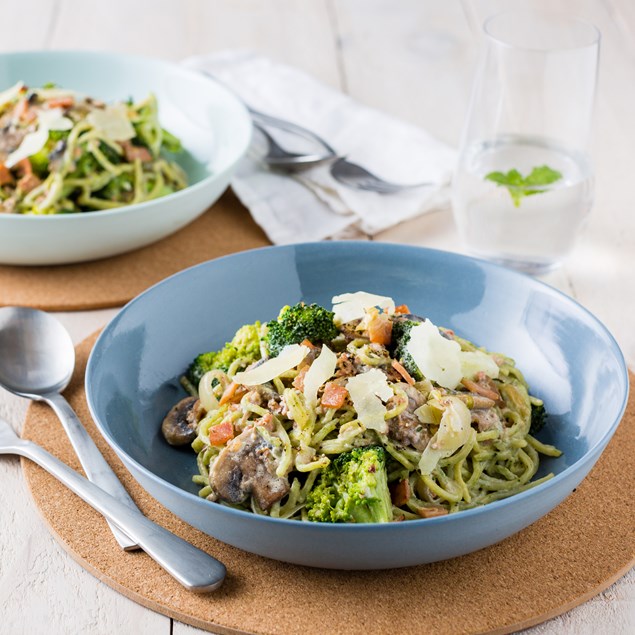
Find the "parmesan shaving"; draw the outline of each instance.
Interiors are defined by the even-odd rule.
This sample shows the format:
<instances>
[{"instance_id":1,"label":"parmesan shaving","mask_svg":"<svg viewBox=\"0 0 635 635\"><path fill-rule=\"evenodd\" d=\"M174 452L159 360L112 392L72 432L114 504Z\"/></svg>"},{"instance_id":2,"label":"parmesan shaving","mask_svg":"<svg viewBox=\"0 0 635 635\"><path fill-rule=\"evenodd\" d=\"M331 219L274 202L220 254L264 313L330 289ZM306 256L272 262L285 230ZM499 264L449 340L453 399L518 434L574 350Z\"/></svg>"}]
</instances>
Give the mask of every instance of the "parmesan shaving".
<instances>
[{"instance_id":1,"label":"parmesan shaving","mask_svg":"<svg viewBox=\"0 0 635 635\"><path fill-rule=\"evenodd\" d=\"M393 392L387 382L386 376L380 369L372 369L364 373L350 378L346 386L360 421L366 429L373 429L383 434L387 433L388 428L385 418L387 410L383 403L393 396Z\"/></svg>"},{"instance_id":2,"label":"parmesan shaving","mask_svg":"<svg viewBox=\"0 0 635 635\"><path fill-rule=\"evenodd\" d=\"M44 147L48 140L50 130L70 130L73 126L72 121L62 115L62 109L57 109L42 110L38 112L38 126L36 131L26 134L19 147L8 156L5 164L9 169L22 160L38 153Z\"/></svg>"},{"instance_id":3,"label":"parmesan shaving","mask_svg":"<svg viewBox=\"0 0 635 635\"><path fill-rule=\"evenodd\" d=\"M460 383L462 376L460 358L460 345L456 341L447 339L441 334L436 326L431 321L427 320L412 327L409 340L406 349L423 375L428 379L444 387L453 389Z\"/></svg>"},{"instance_id":4,"label":"parmesan shaving","mask_svg":"<svg viewBox=\"0 0 635 635\"><path fill-rule=\"evenodd\" d=\"M463 377L473 379L481 370L494 379L499 376L499 368L491 356L481 351L462 351L458 342L445 338L429 319L414 326L410 332L410 339L406 347L420 371L427 378L443 387L453 389L457 387Z\"/></svg>"},{"instance_id":5,"label":"parmesan shaving","mask_svg":"<svg viewBox=\"0 0 635 635\"><path fill-rule=\"evenodd\" d=\"M304 360L310 349L306 346L295 344L284 347L278 356L268 360L251 370L243 372L236 373L233 379L237 383L249 386L261 385L298 366Z\"/></svg>"},{"instance_id":6,"label":"parmesan shaving","mask_svg":"<svg viewBox=\"0 0 635 635\"><path fill-rule=\"evenodd\" d=\"M461 368L462 376L468 379L474 379L479 372L483 372L491 378L495 379L499 377L499 367L491 356L481 351L475 351L469 352L465 351L461 351Z\"/></svg>"},{"instance_id":7,"label":"parmesan shaving","mask_svg":"<svg viewBox=\"0 0 635 635\"><path fill-rule=\"evenodd\" d=\"M469 409L460 399L452 396L447 396L439 403L444 409L438 430L430 440L421 457L418 468L422 475L428 475L435 469L439 461L450 456L469 441L473 433L471 426L471 417Z\"/></svg>"},{"instance_id":8,"label":"parmesan shaving","mask_svg":"<svg viewBox=\"0 0 635 635\"><path fill-rule=\"evenodd\" d=\"M318 389L329 379L334 375L337 362L337 355L324 344L320 354L311 365L304 378L304 388L303 392L307 406L312 408L316 406Z\"/></svg>"},{"instance_id":9,"label":"parmesan shaving","mask_svg":"<svg viewBox=\"0 0 635 635\"><path fill-rule=\"evenodd\" d=\"M332 298L333 308L335 315L335 321L340 324L349 322L356 319L363 318L367 309L377 306L389 313L393 313L395 308L394 301L389 297L372 294L361 291L342 294Z\"/></svg>"},{"instance_id":10,"label":"parmesan shaving","mask_svg":"<svg viewBox=\"0 0 635 635\"><path fill-rule=\"evenodd\" d=\"M134 128L128 118L125 104L116 104L102 109L92 110L85 119L102 135L113 141L122 141L132 139L136 133Z\"/></svg>"},{"instance_id":11,"label":"parmesan shaving","mask_svg":"<svg viewBox=\"0 0 635 635\"><path fill-rule=\"evenodd\" d=\"M24 159L40 151L47 141L49 132L47 128L39 128L34 132L25 135L19 147L9 154L5 162L6 167L11 168Z\"/></svg>"}]
</instances>

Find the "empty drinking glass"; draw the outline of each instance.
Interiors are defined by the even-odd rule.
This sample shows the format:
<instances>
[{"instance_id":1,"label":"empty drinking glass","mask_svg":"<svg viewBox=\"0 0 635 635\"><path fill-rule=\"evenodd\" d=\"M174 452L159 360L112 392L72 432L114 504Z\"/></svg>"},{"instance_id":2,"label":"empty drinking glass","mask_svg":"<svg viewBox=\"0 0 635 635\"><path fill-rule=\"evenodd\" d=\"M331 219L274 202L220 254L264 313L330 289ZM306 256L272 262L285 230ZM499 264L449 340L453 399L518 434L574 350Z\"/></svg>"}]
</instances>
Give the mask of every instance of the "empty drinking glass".
<instances>
[{"instance_id":1,"label":"empty drinking glass","mask_svg":"<svg viewBox=\"0 0 635 635\"><path fill-rule=\"evenodd\" d=\"M463 133L460 156L453 183L453 209L459 232L469 250L475 254L532 274L544 273L556 267L572 248L574 240L591 208L593 196L593 176L588 153L596 84L600 34L594 26L576 19L510 11L489 18L484 25L486 40Z\"/></svg>"}]
</instances>

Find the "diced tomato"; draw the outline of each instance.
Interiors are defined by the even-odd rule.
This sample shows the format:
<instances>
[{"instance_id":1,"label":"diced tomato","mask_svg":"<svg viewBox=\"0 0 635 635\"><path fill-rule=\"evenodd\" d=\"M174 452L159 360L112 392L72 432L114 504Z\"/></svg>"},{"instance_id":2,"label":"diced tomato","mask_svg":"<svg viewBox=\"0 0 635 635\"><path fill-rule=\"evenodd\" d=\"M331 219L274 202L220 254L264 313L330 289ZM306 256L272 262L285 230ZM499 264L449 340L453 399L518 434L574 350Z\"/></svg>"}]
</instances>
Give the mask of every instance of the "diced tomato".
<instances>
[{"instance_id":1,"label":"diced tomato","mask_svg":"<svg viewBox=\"0 0 635 635\"><path fill-rule=\"evenodd\" d=\"M210 444L214 446L222 446L234 437L234 431L232 422L228 420L224 420L223 422L209 429L209 434Z\"/></svg>"},{"instance_id":2,"label":"diced tomato","mask_svg":"<svg viewBox=\"0 0 635 635\"><path fill-rule=\"evenodd\" d=\"M71 108L74 104L74 98L71 96L60 97L52 98L47 101L49 108Z\"/></svg>"},{"instance_id":3,"label":"diced tomato","mask_svg":"<svg viewBox=\"0 0 635 635\"><path fill-rule=\"evenodd\" d=\"M392 360L392 366L404 379L409 385L414 385L415 381L413 377L412 377L401 363L396 360Z\"/></svg>"},{"instance_id":4,"label":"diced tomato","mask_svg":"<svg viewBox=\"0 0 635 635\"><path fill-rule=\"evenodd\" d=\"M301 345L306 346L309 348L313 349L317 348L310 340L306 339L304 339L301 343Z\"/></svg>"},{"instance_id":5,"label":"diced tomato","mask_svg":"<svg viewBox=\"0 0 635 635\"><path fill-rule=\"evenodd\" d=\"M388 315L381 313L377 313L372 316L368 323L367 329L368 331L370 342L385 345L390 344L392 331L392 321Z\"/></svg>"},{"instance_id":6,"label":"diced tomato","mask_svg":"<svg viewBox=\"0 0 635 635\"><path fill-rule=\"evenodd\" d=\"M347 396L348 392L346 388L337 384L329 381L325 386L321 401L322 406L324 407L337 409L343 406Z\"/></svg>"},{"instance_id":7,"label":"diced tomato","mask_svg":"<svg viewBox=\"0 0 635 635\"><path fill-rule=\"evenodd\" d=\"M400 507L406 504L410 498L412 493L409 480L405 479L390 485L391 500L395 506Z\"/></svg>"},{"instance_id":8,"label":"diced tomato","mask_svg":"<svg viewBox=\"0 0 635 635\"><path fill-rule=\"evenodd\" d=\"M13 183L14 182L14 178L12 174L9 170L4 163L0 163L0 186Z\"/></svg>"},{"instance_id":9,"label":"diced tomato","mask_svg":"<svg viewBox=\"0 0 635 635\"><path fill-rule=\"evenodd\" d=\"M300 391L304 391L304 380L310 366L306 365L302 367L293 381L293 387Z\"/></svg>"},{"instance_id":10,"label":"diced tomato","mask_svg":"<svg viewBox=\"0 0 635 635\"><path fill-rule=\"evenodd\" d=\"M406 304L403 304L396 306L394 312L396 314L409 314L410 312L409 308Z\"/></svg>"}]
</instances>

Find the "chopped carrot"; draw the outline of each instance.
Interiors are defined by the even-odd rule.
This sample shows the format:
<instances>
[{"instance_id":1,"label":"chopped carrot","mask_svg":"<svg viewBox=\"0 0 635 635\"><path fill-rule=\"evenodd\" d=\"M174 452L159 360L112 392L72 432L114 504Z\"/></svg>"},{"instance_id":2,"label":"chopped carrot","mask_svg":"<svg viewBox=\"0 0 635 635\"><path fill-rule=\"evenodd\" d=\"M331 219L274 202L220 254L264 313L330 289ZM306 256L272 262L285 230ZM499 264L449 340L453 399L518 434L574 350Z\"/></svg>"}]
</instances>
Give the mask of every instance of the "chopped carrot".
<instances>
[{"instance_id":1,"label":"chopped carrot","mask_svg":"<svg viewBox=\"0 0 635 635\"><path fill-rule=\"evenodd\" d=\"M402 304L395 307L394 312L396 314L410 314L410 312L409 308L406 304Z\"/></svg>"},{"instance_id":2,"label":"chopped carrot","mask_svg":"<svg viewBox=\"0 0 635 635\"><path fill-rule=\"evenodd\" d=\"M0 186L13 183L14 182L14 178L12 174L9 170L4 163L0 163Z\"/></svg>"},{"instance_id":3,"label":"chopped carrot","mask_svg":"<svg viewBox=\"0 0 635 635\"><path fill-rule=\"evenodd\" d=\"M240 384L235 382L231 382L226 388L223 393L219 401L220 405L236 400L239 396L242 397L245 393L244 389L238 390Z\"/></svg>"},{"instance_id":4,"label":"chopped carrot","mask_svg":"<svg viewBox=\"0 0 635 635\"><path fill-rule=\"evenodd\" d=\"M74 98L71 96L65 96L63 97L59 97L48 99L47 102L49 108L71 108L74 104Z\"/></svg>"},{"instance_id":5,"label":"chopped carrot","mask_svg":"<svg viewBox=\"0 0 635 635\"><path fill-rule=\"evenodd\" d=\"M301 343L301 345L306 346L309 348L313 349L317 348L310 340L306 339L304 339Z\"/></svg>"},{"instance_id":6,"label":"chopped carrot","mask_svg":"<svg viewBox=\"0 0 635 635\"><path fill-rule=\"evenodd\" d=\"M405 479L390 485L390 492L393 505L400 507L406 504L410 498L412 493L409 480Z\"/></svg>"},{"instance_id":7,"label":"chopped carrot","mask_svg":"<svg viewBox=\"0 0 635 635\"><path fill-rule=\"evenodd\" d=\"M232 422L229 420L224 420L219 424L210 428L209 433L210 444L214 446L221 446L234 437L234 431Z\"/></svg>"},{"instance_id":8,"label":"chopped carrot","mask_svg":"<svg viewBox=\"0 0 635 635\"><path fill-rule=\"evenodd\" d=\"M423 518L430 518L447 515L448 511L446 509L439 507L417 507L416 512Z\"/></svg>"},{"instance_id":9,"label":"chopped carrot","mask_svg":"<svg viewBox=\"0 0 635 635\"><path fill-rule=\"evenodd\" d=\"M388 315L381 313L375 313L368 322L367 329L371 343L375 343L383 345L387 345L391 343L392 325L392 321Z\"/></svg>"},{"instance_id":10,"label":"chopped carrot","mask_svg":"<svg viewBox=\"0 0 635 635\"><path fill-rule=\"evenodd\" d=\"M392 366L404 379L409 385L414 385L415 381L413 377L412 377L401 363L396 360L392 360Z\"/></svg>"},{"instance_id":11,"label":"chopped carrot","mask_svg":"<svg viewBox=\"0 0 635 635\"><path fill-rule=\"evenodd\" d=\"M493 389L482 385L466 378L463 378L461 381L462 385L470 391L477 394L490 399L495 402L498 402L501 398L500 394Z\"/></svg>"},{"instance_id":12,"label":"chopped carrot","mask_svg":"<svg viewBox=\"0 0 635 635\"><path fill-rule=\"evenodd\" d=\"M346 388L337 384L329 381L325 386L321 401L322 406L324 407L337 409L343 406L347 396L348 392Z\"/></svg>"},{"instance_id":13,"label":"chopped carrot","mask_svg":"<svg viewBox=\"0 0 635 635\"><path fill-rule=\"evenodd\" d=\"M304 380L310 366L304 365L300 370L294 379L292 384L294 388L300 391L304 391Z\"/></svg>"}]
</instances>

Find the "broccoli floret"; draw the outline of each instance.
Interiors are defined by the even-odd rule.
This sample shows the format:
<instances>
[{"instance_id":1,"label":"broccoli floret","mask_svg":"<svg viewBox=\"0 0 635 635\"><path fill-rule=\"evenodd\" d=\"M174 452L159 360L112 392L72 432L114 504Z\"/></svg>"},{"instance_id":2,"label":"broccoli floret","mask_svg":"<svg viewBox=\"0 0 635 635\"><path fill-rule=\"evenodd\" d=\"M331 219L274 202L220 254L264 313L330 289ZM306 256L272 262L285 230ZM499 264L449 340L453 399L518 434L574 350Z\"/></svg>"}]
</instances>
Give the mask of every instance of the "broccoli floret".
<instances>
[{"instance_id":1,"label":"broccoli floret","mask_svg":"<svg viewBox=\"0 0 635 635\"><path fill-rule=\"evenodd\" d=\"M531 423L529 432L533 435L537 434L544 426L546 422L547 414L544 405L531 405Z\"/></svg>"},{"instance_id":2,"label":"broccoli floret","mask_svg":"<svg viewBox=\"0 0 635 635\"><path fill-rule=\"evenodd\" d=\"M253 324L242 326L236 333L231 341L226 343L222 350L203 353L197 356L190 366L186 374L187 378L194 386L198 386L201 378L206 372L215 369L226 371L238 359L242 360L241 366L245 367L261 358L260 345L260 335L261 325L259 321Z\"/></svg>"},{"instance_id":3,"label":"broccoli floret","mask_svg":"<svg viewBox=\"0 0 635 635\"><path fill-rule=\"evenodd\" d=\"M410 336L411 329L422 321L421 319L417 320L399 318L393 320L390 351L393 358L397 359L414 379L418 381L423 380L423 375L414 361L411 355L406 349Z\"/></svg>"},{"instance_id":4,"label":"broccoli floret","mask_svg":"<svg viewBox=\"0 0 635 635\"><path fill-rule=\"evenodd\" d=\"M392 520L392 503L387 481L386 458L384 448L377 446L354 449L338 456L322 472L316 484L308 494L306 506L309 521L326 522L355 522L359 523L388 522Z\"/></svg>"},{"instance_id":5,"label":"broccoli floret","mask_svg":"<svg viewBox=\"0 0 635 635\"><path fill-rule=\"evenodd\" d=\"M339 332L333 321L334 313L316 304L305 305L304 303L299 303L291 307L284 307L277 319L267 323L268 333L266 339L271 358L277 356L284 347L288 345L301 343L306 338L314 344L329 342L337 336Z\"/></svg>"}]
</instances>

